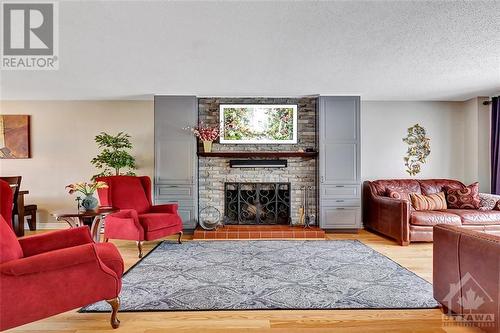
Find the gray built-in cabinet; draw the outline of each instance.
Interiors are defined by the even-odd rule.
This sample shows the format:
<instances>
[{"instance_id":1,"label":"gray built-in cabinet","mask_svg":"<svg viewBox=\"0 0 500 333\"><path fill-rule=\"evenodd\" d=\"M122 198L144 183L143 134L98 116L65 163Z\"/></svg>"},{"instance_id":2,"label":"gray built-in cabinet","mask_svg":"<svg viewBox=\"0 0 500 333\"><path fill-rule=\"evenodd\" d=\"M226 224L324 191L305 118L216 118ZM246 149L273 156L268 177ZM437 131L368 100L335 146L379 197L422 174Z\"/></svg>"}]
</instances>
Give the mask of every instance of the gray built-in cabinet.
<instances>
[{"instance_id":1,"label":"gray built-in cabinet","mask_svg":"<svg viewBox=\"0 0 500 333\"><path fill-rule=\"evenodd\" d=\"M194 126L197 122L198 114L197 96L155 96L154 103L155 149L155 164L154 197L155 204L179 203L179 214L183 221L185 229L195 229L197 222L197 168L196 139L190 131L184 130L188 126Z\"/></svg>"},{"instance_id":2,"label":"gray built-in cabinet","mask_svg":"<svg viewBox=\"0 0 500 333\"><path fill-rule=\"evenodd\" d=\"M320 226L325 229L359 229L361 225L360 144L360 98L356 96L319 96L319 122L318 120L319 136L319 207Z\"/></svg>"}]
</instances>

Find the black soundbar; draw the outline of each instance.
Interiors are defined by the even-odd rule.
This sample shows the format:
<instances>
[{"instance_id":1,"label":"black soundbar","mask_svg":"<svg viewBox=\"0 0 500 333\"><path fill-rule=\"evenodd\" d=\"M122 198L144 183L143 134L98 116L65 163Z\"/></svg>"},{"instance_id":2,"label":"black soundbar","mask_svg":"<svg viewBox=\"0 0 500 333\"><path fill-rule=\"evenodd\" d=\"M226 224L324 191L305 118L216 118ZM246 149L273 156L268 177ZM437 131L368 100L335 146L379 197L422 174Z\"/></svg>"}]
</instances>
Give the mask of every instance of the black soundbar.
<instances>
[{"instance_id":1,"label":"black soundbar","mask_svg":"<svg viewBox=\"0 0 500 333\"><path fill-rule=\"evenodd\" d=\"M231 160L229 161L231 169L232 168L286 168L287 166L287 160L275 159L273 160Z\"/></svg>"}]
</instances>

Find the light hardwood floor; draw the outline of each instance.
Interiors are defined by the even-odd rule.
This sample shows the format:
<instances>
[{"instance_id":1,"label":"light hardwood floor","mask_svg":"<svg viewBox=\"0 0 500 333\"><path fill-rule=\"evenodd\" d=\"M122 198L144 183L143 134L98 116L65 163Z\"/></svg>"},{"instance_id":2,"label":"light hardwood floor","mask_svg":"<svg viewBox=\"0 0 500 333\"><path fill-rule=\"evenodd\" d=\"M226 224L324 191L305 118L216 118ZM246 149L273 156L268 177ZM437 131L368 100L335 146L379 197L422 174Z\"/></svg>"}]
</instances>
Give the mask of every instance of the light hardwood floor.
<instances>
[{"instance_id":1,"label":"light hardwood floor","mask_svg":"<svg viewBox=\"0 0 500 333\"><path fill-rule=\"evenodd\" d=\"M175 332L229 332L233 333L250 332L290 333L301 332L313 333L334 332L413 332L417 333L438 332L481 332L475 328L449 327L443 325L442 315L439 309L427 310L319 310L297 311L286 310L272 311L227 311L124 313L118 314L122 324L116 333L142 332L146 333ZM327 234L327 240L346 239L357 239L431 282L432 278L432 244L412 244L406 247L401 247L394 242L366 231L362 231L358 234ZM76 333L113 331L109 324L109 314L97 313L78 313L74 310L11 330L13 332L53 332ZM113 241L118 247L128 268L137 262L135 242ZM146 242L145 252L150 250L159 242ZM184 236L186 241L190 240L191 236Z\"/></svg>"}]
</instances>

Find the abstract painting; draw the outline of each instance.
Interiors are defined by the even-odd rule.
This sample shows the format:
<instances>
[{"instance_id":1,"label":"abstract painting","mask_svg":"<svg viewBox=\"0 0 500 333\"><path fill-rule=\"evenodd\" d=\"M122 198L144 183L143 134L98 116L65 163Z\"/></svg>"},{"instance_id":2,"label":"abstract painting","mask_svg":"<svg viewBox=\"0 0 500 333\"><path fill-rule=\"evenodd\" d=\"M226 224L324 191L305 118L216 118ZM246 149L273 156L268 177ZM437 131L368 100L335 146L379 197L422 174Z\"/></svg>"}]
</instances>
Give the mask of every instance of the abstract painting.
<instances>
[{"instance_id":1,"label":"abstract painting","mask_svg":"<svg viewBox=\"0 0 500 333\"><path fill-rule=\"evenodd\" d=\"M30 115L0 115L0 159L17 159L30 158Z\"/></svg>"}]
</instances>

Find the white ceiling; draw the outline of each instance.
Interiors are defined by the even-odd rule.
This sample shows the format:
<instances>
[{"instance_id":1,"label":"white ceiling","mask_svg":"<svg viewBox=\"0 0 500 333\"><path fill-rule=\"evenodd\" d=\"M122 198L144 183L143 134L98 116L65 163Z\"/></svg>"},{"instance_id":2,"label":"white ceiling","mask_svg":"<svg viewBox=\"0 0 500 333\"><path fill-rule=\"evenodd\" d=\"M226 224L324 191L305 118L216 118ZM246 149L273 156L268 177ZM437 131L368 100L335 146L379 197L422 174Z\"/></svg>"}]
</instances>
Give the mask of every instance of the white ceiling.
<instances>
[{"instance_id":1,"label":"white ceiling","mask_svg":"<svg viewBox=\"0 0 500 333\"><path fill-rule=\"evenodd\" d=\"M360 94L365 100L463 100L476 96L485 96L500 92L500 2L423 2L419 1L383 2L297 2L267 1L255 2L213 1L207 2L83 1L60 3L60 69L56 71L2 71L0 98L6 99L149 99L155 94L192 94L202 96L287 96L317 94Z\"/></svg>"}]
</instances>

